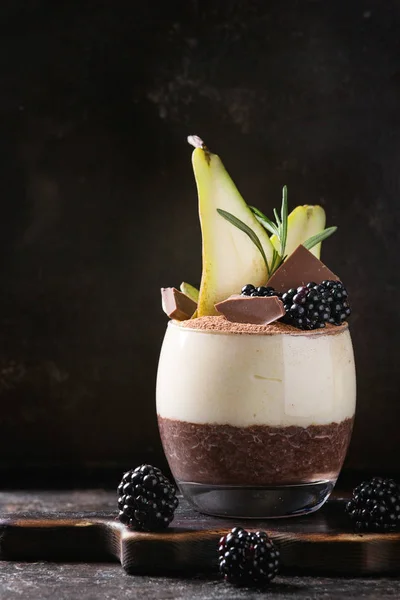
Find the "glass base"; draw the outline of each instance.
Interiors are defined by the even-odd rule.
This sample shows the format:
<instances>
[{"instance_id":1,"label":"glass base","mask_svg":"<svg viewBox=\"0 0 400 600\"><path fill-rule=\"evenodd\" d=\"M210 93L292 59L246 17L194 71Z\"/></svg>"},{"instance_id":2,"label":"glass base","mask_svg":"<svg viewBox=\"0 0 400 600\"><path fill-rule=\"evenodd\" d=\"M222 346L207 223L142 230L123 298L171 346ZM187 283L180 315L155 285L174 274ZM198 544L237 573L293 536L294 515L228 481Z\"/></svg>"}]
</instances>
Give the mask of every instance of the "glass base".
<instances>
[{"instance_id":1,"label":"glass base","mask_svg":"<svg viewBox=\"0 0 400 600\"><path fill-rule=\"evenodd\" d=\"M318 510L328 499L337 480L323 480L305 484L255 487L226 485L213 485L188 482L177 482L183 495L195 509L202 513L214 516L242 518L280 518L292 516L298 516Z\"/></svg>"}]
</instances>

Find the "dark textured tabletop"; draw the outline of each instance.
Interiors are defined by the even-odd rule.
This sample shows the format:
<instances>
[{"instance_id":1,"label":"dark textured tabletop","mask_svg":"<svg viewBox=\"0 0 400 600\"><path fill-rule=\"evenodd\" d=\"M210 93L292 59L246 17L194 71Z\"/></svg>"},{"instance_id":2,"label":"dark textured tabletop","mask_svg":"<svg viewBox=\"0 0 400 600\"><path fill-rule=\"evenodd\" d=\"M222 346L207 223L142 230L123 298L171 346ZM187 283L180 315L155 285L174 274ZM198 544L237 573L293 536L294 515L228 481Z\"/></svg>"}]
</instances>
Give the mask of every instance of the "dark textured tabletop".
<instances>
[{"instance_id":1,"label":"dark textured tabletop","mask_svg":"<svg viewBox=\"0 0 400 600\"><path fill-rule=\"evenodd\" d=\"M153 600L166 599L184 600L253 599L272 597L291 600L295 598L309 599L366 598L383 600L387 598L400 598L400 579L350 579L295 577L278 578L268 592L234 588L215 578L203 578L199 576L188 578L181 577L173 578L128 576L117 564L56 564L34 563L30 564L12 563L3 563L0 567L0 597L4 600L18 599L31 600L68 600L78 598L84 600L105 599L109 600L114 599L122 600L136 598Z\"/></svg>"},{"instance_id":2,"label":"dark textured tabletop","mask_svg":"<svg viewBox=\"0 0 400 600\"><path fill-rule=\"evenodd\" d=\"M159 599L193 599L210 600L217 599L266 598L266 592L235 588L220 580L218 575L205 576L200 573L189 576L183 574L175 577L137 576L127 575L118 563L58 563L42 562L26 563L5 561L0 563L0 600L10 600L15 598L27 600L68 599L78 598L88 600L100 598L124 600L128 598ZM400 594L400 577L368 578L352 578L284 576L277 578L267 594L279 598L335 599L340 598L398 598ZM28 513L40 511L45 514L60 511L73 513L79 510L112 514L115 509L115 493L102 490L77 491L1 492L1 516L24 512Z\"/></svg>"}]
</instances>

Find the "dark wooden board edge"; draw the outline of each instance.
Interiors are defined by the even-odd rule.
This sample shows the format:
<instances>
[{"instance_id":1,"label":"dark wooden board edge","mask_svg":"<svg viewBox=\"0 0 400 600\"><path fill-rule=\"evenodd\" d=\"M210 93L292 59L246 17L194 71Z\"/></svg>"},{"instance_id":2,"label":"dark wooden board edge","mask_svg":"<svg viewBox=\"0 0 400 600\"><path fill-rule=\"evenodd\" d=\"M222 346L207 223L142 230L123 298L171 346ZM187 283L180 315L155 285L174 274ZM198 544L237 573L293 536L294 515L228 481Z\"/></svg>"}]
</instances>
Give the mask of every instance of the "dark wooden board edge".
<instances>
[{"instance_id":1,"label":"dark wooden board edge","mask_svg":"<svg viewBox=\"0 0 400 600\"><path fill-rule=\"evenodd\" d=\"M362 535L354 534L319 534L309 535L279 533L266 526L266 530L280 549L283 572L297 571L309 574L331 574L356 576L378 574L400 573L400 534L381 535L377 534ZM217 550L219 538L228 531L230 527L216 531L172 532L157 536L150 534L123 532L122 552L120 558L122 566L129 574L148 574L163 573L186 570L191 571L209 571L217 569Z\"/></svg>"},{"instance_id":2,"label":"dark wooden board edge","mask_svg":"<svg viewBox=\"0 0 400 600\"><path fill-rule=\"evenodd\" d=\"M77 561L100 562L119 559L115 548L115 542L110 530L110 521L105 519L96 519L83 517L65 518L41 516L32 516L28 517L6 518L0 520L0 560L32 561L40 560L63 561Z\"/></svg>"},{"instance_id":3,"label":"dark wooden board edge","mask_svg":"<svg viewBox=\"0 0 400 600\"><path fill-rule=\"evenodd\" d=\"M228 520L226 527L198 530L187 528L172 528L161 533L146 533L129 531L113 517L94 518L83 515L79 517L38 516L5 518L0 521L0 560L35 561L39 560L58 561L75 561L98 562L119 560L127 573L147 575L189 572L211 572L217 569L217 548L219 537L231 529L232 523ZM298 571L309 574L363 575L398 574L400 570L400 534L313 533L291 533L276 531L269 521L264 527L280 548L283 568L282 572Z\"/></svg>"}]
</instances>

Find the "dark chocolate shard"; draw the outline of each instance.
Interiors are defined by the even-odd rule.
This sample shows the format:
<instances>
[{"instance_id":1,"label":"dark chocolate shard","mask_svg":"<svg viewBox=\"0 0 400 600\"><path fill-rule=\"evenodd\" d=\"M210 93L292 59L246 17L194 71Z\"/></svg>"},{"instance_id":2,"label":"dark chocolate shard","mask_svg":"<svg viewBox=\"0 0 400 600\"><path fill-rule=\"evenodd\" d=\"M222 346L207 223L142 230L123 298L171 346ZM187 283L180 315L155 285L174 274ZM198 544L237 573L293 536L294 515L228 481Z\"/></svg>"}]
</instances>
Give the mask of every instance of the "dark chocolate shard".
<instances>
[{"instance_id":1,"label":"dark chocolate shard","mask_svg":"<svg viewBox=\"0 0 400 600\"><path fill-rule=\"evenodd\" d=\"M214 305L217 311L224 315L226 319L232 322L266 325L275 321L285 315L285 310L282 302L277 296L265 297L254 297L234 295L225 300Z\"/></svg>"},{"instance_id":2,"label":"dark chocolate shard","mask_svg":"<svg viewBox=\"0 0 400 600\"><path fill-rule=\"evenodd\" d=\"M305 285L310 282L314 282L318 284L325 280L334 280L339 281L339 278L331 271L316 257L301 244L283 263L272 276L268 281L268 286L272 287L279 292Z\"/></svg>"},{"instance_id":3,"label":"dark chocolate shard","mask_svg":"<svg viewBox=\"0 0 400 600\"><path fill-rule=\"evenodd\" d=\"M179 320L186 320L191 318L197 308L197 303L187 296L175 288L170 287L168 288L161 288L162 304L163 311L172 319Z\"/></svg>"}]
</instances>

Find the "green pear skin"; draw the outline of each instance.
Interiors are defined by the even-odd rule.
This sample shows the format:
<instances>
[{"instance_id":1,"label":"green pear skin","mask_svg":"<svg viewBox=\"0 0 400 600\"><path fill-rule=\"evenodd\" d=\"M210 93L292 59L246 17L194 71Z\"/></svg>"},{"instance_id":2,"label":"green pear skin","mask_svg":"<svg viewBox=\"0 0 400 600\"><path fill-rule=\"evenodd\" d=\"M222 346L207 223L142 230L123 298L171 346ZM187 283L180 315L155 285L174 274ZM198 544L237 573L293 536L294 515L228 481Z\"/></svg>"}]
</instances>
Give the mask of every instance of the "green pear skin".
<instances>
[{"instance_id":1,"label":"green pear skin","mask_svg":"<svg viewBox=\"0 0 400 600\"><path fill-rule=\"evenodd\" d=\"M272 262L273 246L266 231L258 222L242 197L218 156L209 152L205 147L199 147L192 152L192 162L198 193L199 213L202 235L202 275L198 303L197 316L218 315L214 305L234 294L240 293L242 287L248 283L258 286L267 284L268 271L260 252L246 234L238 229L218 214L217 209L223 209L247 224L257 235L263 247L268 263Z\"/></svg>"},{"instance_id":2,"label":"green pear skin","mask_svg":"<svg viewBox=\"0 0 400 600\"><path fill-rule=\"evenodd\" d=\"M319 233L325 229L326 217L324 209L318 205L304 205L298 206L288 215L288 230L286 248L285 253L287 256L293 253L299 245L303 244L307 239ZM321 246L320 242L309 251L320 259ZM270 240L278 252L281 250L279 241L274 234Z\"/></svg>"}]
</instances>

